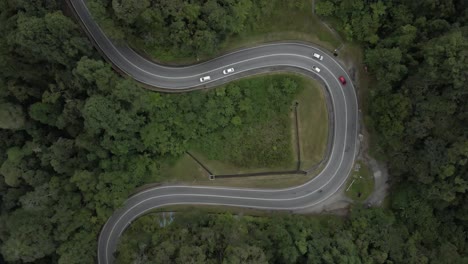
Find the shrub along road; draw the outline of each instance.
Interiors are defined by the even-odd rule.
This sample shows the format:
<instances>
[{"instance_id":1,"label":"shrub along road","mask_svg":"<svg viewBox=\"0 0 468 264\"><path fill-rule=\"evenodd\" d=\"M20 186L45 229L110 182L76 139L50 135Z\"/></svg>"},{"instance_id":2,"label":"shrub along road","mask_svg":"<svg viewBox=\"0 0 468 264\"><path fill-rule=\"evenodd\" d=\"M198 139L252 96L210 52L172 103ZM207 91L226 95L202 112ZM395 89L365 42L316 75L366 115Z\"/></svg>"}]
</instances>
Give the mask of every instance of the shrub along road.
<instances>
[{"instance_id":1,"label":"shrub along road","mask_svg":"<svg viewBox=\"0 0 468 264\"><path fill-rule=\"evenodd\" d=\"M272 190L193 186L165 186L152 188L138 193L128 199L123 208L117 210L104 226L99 237L98 254L98 263L113 263L113 257L120 235L135 219L152 209L168 205L185 204L198 204L221 205L272 210L285 210L292 211L304 209L321 203L338 191L345 182L352 168L357 151L358 109L355 91L348 75L342 66L332 57L316 47L298 43L275 43L242 50L222 56L204 63L185 67L168 67L156 64L142 57L127 46L114 44L103 32L93 20L84 0L69 1L87 32L99 49L115 67L140 82L155 89L170 92L178 92L213 87L232 80L267 70L293 70L323 81L331 98L333 113L331 122L334 122L333 141L330 158L321 173L305 184L292 188ZM322 62L313 58L314 51L324 55ZM344 87L338 80L338 76L343 76L349 81ZM223 69L234 68L235 72L223 75ZM210 75L210 80L201 83L199 78ZM316 66L322 70L317 74L311 67Z\"/></svg>"}]
</instances>

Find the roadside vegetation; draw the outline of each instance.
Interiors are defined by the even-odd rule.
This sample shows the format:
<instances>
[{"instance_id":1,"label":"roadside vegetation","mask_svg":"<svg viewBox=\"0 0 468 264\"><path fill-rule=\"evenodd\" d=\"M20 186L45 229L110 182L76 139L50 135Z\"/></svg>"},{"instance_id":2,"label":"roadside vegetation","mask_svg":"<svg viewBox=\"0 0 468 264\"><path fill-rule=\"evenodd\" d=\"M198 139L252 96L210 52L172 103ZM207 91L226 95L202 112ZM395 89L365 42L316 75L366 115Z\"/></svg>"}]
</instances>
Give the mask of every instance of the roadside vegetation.
<instances>
[{"instance_id":1,"label":"roadside vegetation","mask_svg":"<svg viewBox=\"0 0 468 264\"><path fill-rule=\"evenodd\" d=\"M412 242L404 226L397 222L394 216L380 208L368 209L356 207L347 219L331 216L294 216L270 212L270 217L260 216L255 217L222 213L212 214L208 209L197 212L188 210L183 213L175 213L173 222L163 227L160 226L161 218L160 214L153 214L142 217L135 221L122 236L117 255L117 263L132 263L137 260L144 262L153 260L157 263L241 263L245 264L288 263L360 263L364 260L370 263L381 263L387 258L391 258L398 263L406 263L406 258L422 259L413 250ZM436 255L432 259L436 263L445 263L446 255Z\"/></svg>"},{"instance_id":2,"label":"roadside vegetation","mask_svg":"<svg viewBox=\"0 0 468 264\"><path fill-rule=\"evenodd\" d=\"M167 158L161 161L160 168L157 175L153 175L154 177L147 178L146 184L150 184L158 181L166 183L168 182L170 183L174 182L195 183L202 182L204 183L209 181L209 173L201 166L190 156L188 154L184 154L179 157Z\"/></svg>"},{"instance_id":3,"label":"roadside vegetation","mask_svg":"<svg viewBox=\"0 0 468 264\"><path fill-rule=\"evenodd\" d=\"M201 214L177 215L174 223L163 229L146 221L143 236L139 224L131 226L139 235L126 235L118 257L123 260L171 260L201 259L203 263L219 263L222 256L241 263L269 261L280 263L347 263L464 263L468 262L467 232L468 222L467 133L467 26L468 15L466 1L377 1L372 3L356 1L318 1L316 13L337 20L336 26L347 39L360 43L364 47L365 61L376 84L370 91L369 111L379 150L388 163L393 185L388 209L364 209L353 206L349 219L334 219L321 222L315 218L295 216L250 219L239 216ZM170 95L146 91L136 83L115 73L96 51L75 22L61 13L62 1L0 1L0 152L0 263L57 263L62 264L95 263L98 233L109 216L137 188L160 171L159 163L163 158L182 155L195 139L227 126L236 126L232 121L240 112L226 110L227 95L219 97L215 91ZM143 6L150 1L115 1L114 5L133 3ZM147 230L151 230L151 240L144 240L146 247L138 241L149 236ZM271 10L270 1L258 1L265 4L265 10ZM173 31L176 36L185 32Z\"/></svg>"},{"instance_id":4,"label":"roadside vegetation","mask_svg":"<svg viewBox=\"0 0 468 264\"><path fill-rule=\"evenodd\" d=\"M374 178L372 173L368 167L362 162L357 162L348 180L347 186L345 191L346 195L355 201L361 202L367 199L373 191L374 185Z\"/></svg>"},{"instance_id":5,"label":"roadside vegetation","mask_svg":"<svg viewBox=\"0 0 468 264\"><path fill-rule=\"evenodd\" d=\"M89 0L90 9L106 32L115 39L131 43L133 47L143 51L156 60L171 63L189 63L210 58L222 52L269 41L288 40L298 40L314 42L330 50L337 48L341 42L320 21L312 12L312 1L306 0L285 1L281 0L243 0L227 1L215 0L211 1L197 0L188 2L184 1L163 0L157 1L143 1L125 0L121 1L103 0Z\"/></svg>"},{"instance_id":6,"label":"roadside vegetation","mask_svg":"<svg viewBox=\"0 0 468 264\"><path fill-rule=\"evenodd\" d=\"M217 101L222 101L223 95L231 99L227 102L220 102L221 109L234 111L238 113L230 119L231 125L200 138L190 144L192 149L202 154L207 159L230 163L238 167L249 168L270 167L274 169L287 167L294 163L295 156L293 152L291 138L291 121L289 117L294 97L305 88L302 84L302 77L291 75L268 75L261 77L256 77L234 82L209 92L217 95Z\"/></svg>"}]
</instances>

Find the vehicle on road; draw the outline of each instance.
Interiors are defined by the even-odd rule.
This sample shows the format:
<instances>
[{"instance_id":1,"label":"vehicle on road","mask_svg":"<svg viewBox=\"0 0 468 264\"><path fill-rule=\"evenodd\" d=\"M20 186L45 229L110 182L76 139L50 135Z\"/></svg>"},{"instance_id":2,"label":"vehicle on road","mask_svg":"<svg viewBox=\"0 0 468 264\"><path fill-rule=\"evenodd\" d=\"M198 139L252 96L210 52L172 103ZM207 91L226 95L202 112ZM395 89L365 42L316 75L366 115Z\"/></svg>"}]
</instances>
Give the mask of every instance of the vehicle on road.
<instances>
[{"instance_id":1,"label":"vehicle on road","mask_svg":"<svg viewBox=\"0 0 468 264\"><path fill-rule=\"evenodd\" d=\"M323 61L323 56L317 53L315 53L314 52L313 57L321 61L322 59Z\"/></svg>"},{"instance_id":2,"label":"vehicle on road","mask_svg":"<svg viewBox=\"0 0 468 264\"><path fill-rule=\"evenodd\" d=\"M223 73L224 75L229 74L234 72L234 68L231 68L223 70Z\"/></svg>"},{"instance_id":3,"label":"vehicle on road","mask_svg":"<svg viewBox=\"0 0 468 264\"><path fill-rule=\"evenodd\" d=\"M348 86L347 92L332 92L343 90L340 84L335 82L332 78L338 78L343 85L346 81L342 75L346 72L333 57L329 57L320 67L326 67L330 74L325 74L323 78L326 84L326 89L330 91L331 101L344 102L331 105L333 109L333 135L335 139L331 145L330 157L323 169L313 179L295 187L275 190L271 189L244 189L225 187L179 185L168 185L151 188L133 195L123 204L121 209L115 211L102 228L99 237L97 254L98 264L107 264L113 262L119 238L126 228L136 219L143 214L157 208L174 204L210 204L222 206L233 206L247 208L253 208L271 211L278 210L293 212L298 212L314 206L322 206L324 202L341 189L352 169L357 151L358 128L357 124L359 120L357 100L352 81ZM114 46L112 41L108 38L96 23L86 7L86 0L74 0L69 2L83 23L83 27L98 47L107 47L102 49L103 54L114 62L114 66L138 81L170 92L184 92L188 89L195 88L208 88L195 81L200 72L209 73L216 72L229 66L218 68L217 60L190 67L180 68L170 68L134 58L140 58L136 52L122 45ZM232 53L223 58L225 65L239 65L246 56L258 59L250 61L249 69L262 69L267 62L274 71L276 65L282 65L287 62L294 66L302 67L304 62L303 57L320 61L322 57L310 57L317 49L313 46L305 46L301 44L287 43L263 45ZM154 71L148 72L142 69L146 62L151 64ZM199 76L200 82L207 82L211 80L210 76ZM293 54L284 57L284 50L292 50ZM163 77L158 74L167 71ZM336 144L341 141L345 144ZM316 192L311 190L320 190Z\"/></svg>"},{"instance_id":4,"label":"vehicle on road","mask_svg":"<svg viewBox=\"0 0 468 264\"><path fill-rule=\"evenodd\" d=\"M318 66L313 66L312 69L318 73L321 71L320 68L316 67Z\"/></svg>"},{"instance_id":5,"label":"vehicle on road","mask_svg":"<svg viewBox=\"0 0 468 264\"><path fill-rule=\"evenodd\" d=\"M209 76L205 76L200 78L200 82L202 82L203 84L203 82L211 80L211 77Z\"/></svg>"},{"instance_id":6,"label":"vehicle on road","mask_svg":"<svg viewBox=\"0 0 468 264\"><path fill-rule=\"evenodd\" d=\"M346 85L346 80L343 76L339 76L339 78L338 78L342 85Z\"/></svg>"}]
</instances>

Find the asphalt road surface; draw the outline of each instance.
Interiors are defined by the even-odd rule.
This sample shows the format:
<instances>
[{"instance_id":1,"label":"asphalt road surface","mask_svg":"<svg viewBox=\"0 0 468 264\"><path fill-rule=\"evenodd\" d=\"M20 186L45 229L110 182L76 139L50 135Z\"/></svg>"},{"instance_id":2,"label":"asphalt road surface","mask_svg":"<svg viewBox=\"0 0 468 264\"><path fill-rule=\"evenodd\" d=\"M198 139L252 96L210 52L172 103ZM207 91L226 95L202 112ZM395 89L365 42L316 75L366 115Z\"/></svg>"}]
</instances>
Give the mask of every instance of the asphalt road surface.
<instances>
[{"instance_id":1,"label":"asphalt road surface","mask_svg":"<svg viewBox=\"0 0 468 264\"><path fill-rule=\"evenodd\" d=\"M170 205L189 204L220 205L271 210L287 210L292 212L320 204L340 189L345 182L352 168L357 150L358 105L354 88L349 76L341 65L331 56L314 46L296 43L281 43L269 44L234 52L203 63L185 67L168 67L156 64L144 58L125 45L118 45L111 42L93 20L84 0L68 0L83 26L98 48L116 67L136 80L149 86L172 92L181 92L193 89L201 89L218 85L241 76L253 74L263 69L297 69L301 71L307 71L309 75L316 74L325 84L331 99L333 110L332 120L334 124L333 141L330 157L321 173L305 184L296 187L284 189L258 189L192 186L165 186L152 188L136 194L128 199L123 207L114 212L100 232L98 244L98 263L112 263L114 259L113 254L116 250L119 238L123 232L135 219L153 209ZM311 56L316 52L325 56L321 62ZM348 82L344 87L338 80L338 76L344 76ZM234 68L234 73L223 75L223 69ZM199 79L204 76L210 76L212 80L201 83ZM320 73L313 72L312 65L321 68Z\"/></svg>"}]
</instances>

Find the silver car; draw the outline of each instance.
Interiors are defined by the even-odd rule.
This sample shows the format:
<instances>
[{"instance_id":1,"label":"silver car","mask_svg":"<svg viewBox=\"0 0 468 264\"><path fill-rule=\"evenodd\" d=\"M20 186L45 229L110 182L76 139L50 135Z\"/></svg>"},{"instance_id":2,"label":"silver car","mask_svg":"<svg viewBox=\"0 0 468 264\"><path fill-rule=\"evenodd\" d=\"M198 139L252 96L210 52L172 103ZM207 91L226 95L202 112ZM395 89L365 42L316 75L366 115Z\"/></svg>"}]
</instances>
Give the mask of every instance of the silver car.
<instances>
[{"instance_id":1,"label":"silver car","mask_svg":"<svg viewBox=\"0 0 468 264\"><path fill-rule=\"evenodd\" d=\"M323 56L317 53L315 53L314 52L313 57L321 61L323 60Z\"/></svg>"},{"instance_id":2,"label":"silver car","mask_svg":"<svg viewBox=\"0 0 468 264\"><path fill-rule=\"evenodd\" d=\"M225 75L231 73L232 73L234 72L234 68L231 68L223 70L223 74Z\"/></svg>"},{"instance_id":3,"label":"silver car","mask_svg":"<svg viewBox=\"0 0 468 264\"><path fill-rule=\"evenodd\" d=\"M211 80L211 77L209 76L205 76L200 78L200 82L202 82L203 84L203 82Z\"/></svg>"}]
</instances>

